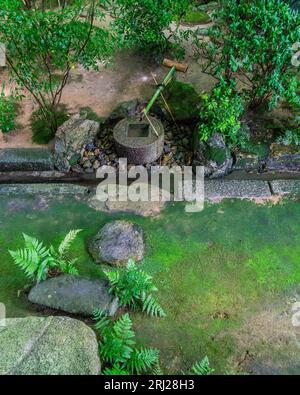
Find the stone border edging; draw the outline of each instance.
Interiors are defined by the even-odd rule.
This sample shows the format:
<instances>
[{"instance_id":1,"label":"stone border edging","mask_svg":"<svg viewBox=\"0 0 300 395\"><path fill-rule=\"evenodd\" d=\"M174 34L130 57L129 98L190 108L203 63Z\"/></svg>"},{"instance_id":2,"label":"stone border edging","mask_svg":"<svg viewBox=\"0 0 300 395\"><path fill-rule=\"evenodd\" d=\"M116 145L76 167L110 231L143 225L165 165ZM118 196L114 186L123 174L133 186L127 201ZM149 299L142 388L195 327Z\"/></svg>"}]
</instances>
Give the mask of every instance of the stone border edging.
<instances>
[{"instance_id":1,"label":"stone border edging","mask_svg":"<svg viewBox=\"0 0 300 395\"><path fill-rule=\"evenodd\" d=\"M226 199L258 199L267 200L272 198L272 196L283 196L300 194L300 180L278 180L272 181L250 180L206 180L204 185L205 193L205 200L210 201ZM87 186L68 183L30 183L26 184L0 184L0 195L24 195L49 194L53 196L65 195L89 197L95 192L95 186L91 187Z\"/></svg>"},{"instance_id":2,"label":"stone border edging","mask_svg":"<svg viewBox=\"0 0 300 395\"><path fill-rule=\"evenodd\" d=\"M17 196L28 195L47 195L58 196L62 195L81 196L87 196L91 193L90 187L73 184L60 183L62 184L0 184L0 196L6 195L10 196L11 195Z\"/></svg>"},{"instance_id":3,"label":"stone border edging","mask_svg":"<svg viewBox=\"0 0 300 395\"><path fill-rule=\"evenodd\" d=\"M54 170L54 165L52 152L47 148L6 148L4 149L0 149L0 172L25 171L49 171Z\"/></svg>"},{"instance_id":4,"label":"stone border edging","mask_svg":"<svg viewBox=\"0 0 300 395\"><path fill-rule=\"evenodd\" d=\"M300 193L300 180L275 180L268 183L270 184L270 188L273 195L295 195Z\"/></svg>"},{"instance_id":5,"label":"stone border edging","mask_svg":"<svg viewBox=\"0 0 300 395\"><path fill-rule=\"evenodd\" d=\"M272 195L269 185L268 181L246 180L208 180L204 182L204 188L205 200L212 201L227 199L270 199Z\"/></svg>"}]
</instances>

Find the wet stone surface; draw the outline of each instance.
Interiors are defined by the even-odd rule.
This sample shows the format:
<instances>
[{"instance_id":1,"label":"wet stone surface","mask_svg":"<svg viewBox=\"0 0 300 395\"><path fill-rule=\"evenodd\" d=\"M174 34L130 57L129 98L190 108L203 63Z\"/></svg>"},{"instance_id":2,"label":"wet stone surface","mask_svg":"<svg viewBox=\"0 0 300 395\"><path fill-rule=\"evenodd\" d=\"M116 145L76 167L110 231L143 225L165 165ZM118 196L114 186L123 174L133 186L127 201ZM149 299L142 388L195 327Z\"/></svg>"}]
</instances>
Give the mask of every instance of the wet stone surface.
<instances>
[{"instance_id":1,"label":"wet stone surface","mask_svg":"<svg viewBox=\"0 0 300 395\"><path fill-rule=\"evenodd\" d=\"M54 170L54 166L52 154L48 149L25 148L23 149L18 148L16 149L11 148L9 149L4 149L0 150L0 172L19 171L47 171Z\"/></svg>"}]
</instances>

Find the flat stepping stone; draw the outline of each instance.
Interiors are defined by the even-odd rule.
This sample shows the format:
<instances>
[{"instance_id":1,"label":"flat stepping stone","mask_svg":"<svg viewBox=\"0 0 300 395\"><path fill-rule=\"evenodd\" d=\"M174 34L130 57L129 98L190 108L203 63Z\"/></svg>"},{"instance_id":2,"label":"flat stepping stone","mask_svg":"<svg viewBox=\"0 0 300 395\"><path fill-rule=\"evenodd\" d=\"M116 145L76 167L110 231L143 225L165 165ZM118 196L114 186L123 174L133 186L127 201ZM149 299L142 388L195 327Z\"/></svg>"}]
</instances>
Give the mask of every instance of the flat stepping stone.
<instances>
[{"instance_id":1,"label":"flat stepping stone","mask_svg":"<svg viewBox=\"0 0 300 395\"><path fill-rule=\"evenodd\" d=\"M90 253L97 263L108 263L117 266L126 266L129 259L133 259L135 261L139 261L143 259L145 249L143 231L141 227L128 221L114 221L106 224L92 240L89 246Z\"/></svg>"},{"instance_id":2,"label":"flat stepping stone","mask_svg":"<svg viewBox=\"0 0 300 395\"><path fill-rule=\"evenodd\" d=\"M39 148L18 149L11 148L9 149L0 149L0 172L13 171L49 171L54 169L53 157L51 151L47 149Z\"/></svg>"},{"instance_id":3,"label":"flat stepping stone","mask_svg":"<svg viewBox=\"0 0 300 395\"><path fill-rule=\"evenodd\" d=\"M29 301L33 303L74 314L88 316L92 316L94 309L98 308L105 312L110 316L114 315L118 307L118 301L109 292L109 286L106 280L99 279L87 279L81 276L65 275L62 275L43 281L35 285L31 290L28 297Z\"/></svg>"},{"instance_id":4,"label":"flat stepping stone","mask_svg":"<svg viewBox=\"0 0 300 395\"><path fill-rule=\"evenodd\" d=\"M99 357L97 340L94 332L87 325L80 321L66 317L50 317L34 317L6 319L6 327L0 331L0 375L99 375L101 367Z\"/></svg>"}]
</instances>

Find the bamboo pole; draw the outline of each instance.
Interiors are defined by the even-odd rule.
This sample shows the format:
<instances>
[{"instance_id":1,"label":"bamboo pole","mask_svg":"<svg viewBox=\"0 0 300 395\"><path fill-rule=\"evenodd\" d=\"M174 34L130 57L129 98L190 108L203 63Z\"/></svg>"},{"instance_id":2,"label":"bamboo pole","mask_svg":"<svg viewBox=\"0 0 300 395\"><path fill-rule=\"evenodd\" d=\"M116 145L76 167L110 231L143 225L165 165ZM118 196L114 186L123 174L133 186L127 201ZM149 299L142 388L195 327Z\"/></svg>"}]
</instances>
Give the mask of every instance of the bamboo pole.
<instances>
[{"instance_id":1,"label":"bamboo pole","mask_svg":"<svg viewBox=\"0 0 300 395\"><path fill-rule=\"evenodd\" d=\"M143 110L144 114L148 114L153 106L155 102L161 94L166 87L171 81L176 71L176 66L173 66L172 68L166 76L163 81L159 86L158 88L149 102L145 109Z\"/></svg>"}]
</instances>

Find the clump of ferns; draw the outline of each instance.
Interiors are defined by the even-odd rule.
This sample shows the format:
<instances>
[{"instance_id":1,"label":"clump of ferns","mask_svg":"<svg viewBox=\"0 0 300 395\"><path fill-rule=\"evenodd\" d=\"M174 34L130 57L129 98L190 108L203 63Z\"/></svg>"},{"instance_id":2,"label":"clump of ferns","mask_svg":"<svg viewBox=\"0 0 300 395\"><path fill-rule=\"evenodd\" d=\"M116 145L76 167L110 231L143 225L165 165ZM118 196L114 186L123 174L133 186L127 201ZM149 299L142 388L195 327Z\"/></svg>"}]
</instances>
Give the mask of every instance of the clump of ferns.
<instances>
[{"instance_id":1,"label":"clump of ferns","mask_svg":"<svg viewBox=\"0 0 300 395\"><path fill-rule=\"evenodd\" d=\"M104 375L122 375L137 374L137 375L149 373L157 375L162 373L159 361L159 350L155 348L148 348L144 347L136 348L135 334L132 327L133 325L128 312L115 321L111 320L107 315L97 308L93 315L96 322L95 328L100 334L99 350L101 361L104 367L103 372Z\"/></svg>"},{"instance_id":2,"label":"clump of ferns","mask_svg":"<svg viewBox=\"0 0 300 395\"><path fill-rule=\"evenodd\" d=\"M56 250L51 244L49 247L44 245L44 243L33 237L23 234L25 244L23 248L18 249L14 251L9 250L9 252L12 257L15 264L22 270L23 270L26 276L35 280L38 282L45 280L49 277L55 276L64 273L77 275L78 271L75 266L77 259L72 259L68 256L70 251L71 245L81 230L70 230Z\"/></svg>"},{"instance_id":3,"label":"clump of ferns","mask_svg":"<svg viewBox=\"0 0 300 395\"><path fill-rule=\"evenodd\" d=\"M127 375L134 374L138 375L143 374L162 375L164 374L160 366L159 354L159 350L155 348L149 348L143 347L137 348L135 338L132 321L128 313L124 314L118 319L114 321L110 318L101 309L95 309L93 315L94 320L96 321L95 328L99 334L100 339L99 344L99 352L103 368L103 375ZM189 374L194 375L209 375L215 371L211 367L207 356L193 365Z\"/></svg>"},{"instance_id":4,"label":"clump of ferns","mask_svg":"<svg viewBox=\"0 0 300 395\"><path fill-rule=\"evenodd\" d=\"M138 268L134 261L130 259L127 264L126 268L120 269L105 270L105 274L110 283L110 292L119 299L119 305L122 307L128 307L133 310L141 310L149 315L157 317L165 317L166 314L153 295L158 290L153 283L153 278L140 268Z\"/></svg>"}]
</instances>

